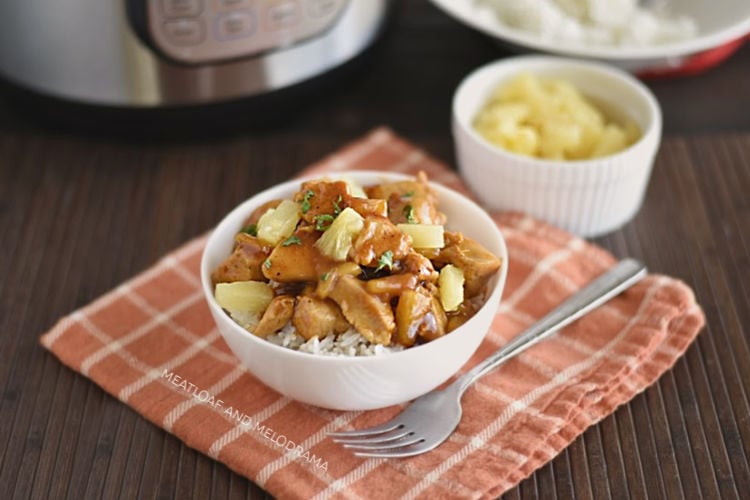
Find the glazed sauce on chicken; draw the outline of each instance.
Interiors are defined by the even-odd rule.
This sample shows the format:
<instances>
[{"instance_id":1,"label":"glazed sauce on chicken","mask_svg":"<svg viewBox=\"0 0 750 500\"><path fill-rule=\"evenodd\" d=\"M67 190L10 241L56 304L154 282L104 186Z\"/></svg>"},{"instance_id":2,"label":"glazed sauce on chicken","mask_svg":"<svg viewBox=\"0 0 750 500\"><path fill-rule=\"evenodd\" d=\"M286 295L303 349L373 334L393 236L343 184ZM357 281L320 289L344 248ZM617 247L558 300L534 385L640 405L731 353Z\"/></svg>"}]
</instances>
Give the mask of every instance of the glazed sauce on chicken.
<instances>
[{"instance_id":1,"label":"glazed sauce on chicken","mask_svg":"<svg viewBox=\"0 0 750 500\"><path fill-rule=\"evenodd\" d=\"M212 273L214 285L242 282L256 283L247 290L261 290L263 299L247 296L248 314L258 314L254 334L264 337L292 324L299 335L307 339L336 335L353 328L373 344L411 346L435 340L455 329L469 319L484 302L487 283L500 267L500 260L477 242L461 234L443 229L446 219L423 173L415 179L364 187L365 197L353 195L353 187L345 181L317 180L304 182L290 200L271 200L255 210L245 221L246 227L236 235L233 251Z\"/></svg>"}]
</instances>

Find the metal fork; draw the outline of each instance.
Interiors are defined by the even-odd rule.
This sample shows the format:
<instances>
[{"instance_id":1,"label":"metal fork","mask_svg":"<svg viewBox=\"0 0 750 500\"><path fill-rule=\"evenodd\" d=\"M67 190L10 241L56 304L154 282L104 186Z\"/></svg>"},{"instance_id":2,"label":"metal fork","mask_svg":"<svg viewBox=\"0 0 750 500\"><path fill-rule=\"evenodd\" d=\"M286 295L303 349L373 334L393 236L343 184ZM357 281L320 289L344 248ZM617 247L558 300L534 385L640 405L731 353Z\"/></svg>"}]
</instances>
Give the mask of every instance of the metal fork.
<instances>
[{"instance_id":1,"label":"metal fork","mask_svg":"<svg viewBox=\"0 0 750 500\"><path fill-rule=\"evenodd\" d=\"M345 432L332 432L328 434L337 442L342 443L345 448L352 448L356 456L390 458L414 456L435 448L449 437L458 425L462 417L461 398L466 389L475 381L496 367L627 289L645 276L647 268L638 261L626 259L582 289L485 360L457 379L443 390L435 390L416 399L400 414L389 422L370 428Z\"/></svg>"}]
</instances>

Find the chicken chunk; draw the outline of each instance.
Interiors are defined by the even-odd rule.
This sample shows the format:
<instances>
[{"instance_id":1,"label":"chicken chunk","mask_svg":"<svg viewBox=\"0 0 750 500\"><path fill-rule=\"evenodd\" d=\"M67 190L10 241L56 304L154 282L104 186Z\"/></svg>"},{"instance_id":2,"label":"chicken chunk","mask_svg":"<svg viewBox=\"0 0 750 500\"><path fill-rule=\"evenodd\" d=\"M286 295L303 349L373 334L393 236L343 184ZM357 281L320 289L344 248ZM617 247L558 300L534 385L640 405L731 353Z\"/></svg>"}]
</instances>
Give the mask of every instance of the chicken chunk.
<instances>
[{"instance_id":1,"label":"chicken chunk","mask_svg":"<svg viewBox=\"0 0 750 500\"><path fill-rule=\"evenodd\" d=\"M341 313L336 304L330 301L307 296L299 297L292 319L292 322L296 329L298 334L308 340L314 337L321 338L333 333L341 333L349 329L349 325Z\"/></svg>"},{"instance_id":2,"label":"chicken chunk","mask_svg":"<svg viewBox=\"0 0 750 500\"><path fill-rule=\"evenodd\" d=\"M298 229L287 241L275 247L261 267L263 275L268 279L283 283L317 281L320 274L320 269L330 266L329 259L322 255L314 245L319 234L310 226Z\"/></svg>"},{"instance_id":3,"label":"chicken chunk","mask_svg":"<svg viewBox=\"0 0 750 500\"><path fill-rule=\"evenodd\" d=\"M390 262L405 258L411 247L411 241L409 237L398 229L389 219L380 217L366 217L364 226L353 242L353 246L350 255L356 263L366 266L376 266L380 257L390 251Z\"/></svg>"},{"instance_id":4,"label":"chicken chunk","mask_svg":"<svg viewBox=\"0 0 750 500\"><path fill-rule=\"evenodd\" d=\"M370 198L384 199L388 201L388 217L395 224L401 223L444 224L445 216L437 210L437 198L429 187L426 175L421 171L416 181L402 181L378 185L365 189Z\"/></svg>"},{"instance_id":5,"label":"chicken chunk","mask_svg":"<svg viewBox=\"0 0 750 500\"><path fill-rule=\"evenodd\" d=\"M256 238L246 233L238 233L235 237L235 244L233 252L216 268L212 274L212 282L219 283L240 281L263 280L262 265L271 251L271 247L264 245Z\"/></svg>"},{"instance_id":6,"label":"chicken chunk","mask_svg":"<svg viewBox=\"0 0 750 500\"><path fill-rule=\"evenodd\" d=\"M368 292L375 294L387 301L399 296L404 292L408 290L415 290L418 286L429 283L435 283L439 276L438 272L434 269L431 262L424 256L412 250L410 250L405 257L398 262L394 274L372 279L365 282L365 287Z\"/></svg>"},{"instance_id":7,"label":"chicken chunk","mask_svg":"<svg viewBox=\"0 0 750 500\"><path fill-rule=\"evenodd\" d=\"M464 288L466 297L470 298L480 294L491 277L500 267L501 263L499 259L477 242L459 233L445 231L446 245L433 260L439 265L452 264L463 271L465 278Z\"/></svg>"},{"instance_id":8,"label":"chicken chunk","mask_svg":"<svg viewBox=\"0 0 750 500\"><path fill-rule=\"evenodd\" d=\"M419 282L419 278L416 274L405 273L401 274L395 274L369 280L365 282L365 287L368 292L379 296L386 301L390 301L392 298L400 296L405 290L415 290Z\"/></svg>"},{"instance_id":9,"label":"chicken chunk","mask_svg":"<svg viewBox=\"0 0 750 500\"><path fill-rule=\"evenodd\" d=\"M388 209L386 200L382 199L362 198L354 198L354 197L349 200L349 206L364 217L373 216L388 218Z\"/></svg>"},{"instance_id":10,"label":"chicken chunk","mask_svg":"<svg viewBox=\"0 0 750 500\"><path fill-rule=\"evenodd\" d=\"M415 274L421 281L425 281L433 283L437 281L439 274L434 268L431 261L423 255L415 251L411 251L401 260L400 265L405 272Z\"/></svg>"},{"instance_id":11,"label":"chicken chunk","mask_svg":"<svg viewBox=\"0 0 750 500\"><path fill-rule=\"evenodd\" d=\"M445 334L447 321L446 315L437 298L426 289L421 287L416 290L408 290L401 294L396 310L396 322L397 326L396 337L398 343L408 347L413 345L419 336L429 341L433 340Z\"/></svg>"},{"instance_id":12,"label":"chicken chunk","mask_svg":"<svg viewBox=\"0 0 750 500\"><path fill-rule=\"evenodd\" d=\"M480 309L483 303L480 297L474 297L474 298L466 300L462 303L456 311L447 313L447 331L452 331L464 324L467 321Z\"/></svg>"},{"instance_id":13,"label":"chicken chunk","mask_svg":"<svg viewBox=\"0 0 750 500\"><path fill-rule=\"evenodd\" d=\"M261 337L265 337L278 331L286 325L292 317L295 307L295 297L288 295L281 295L273 298L266 309L258 324L253 331L254 334Z\"/></svg>"},{"instance_id":14,"label":"chicken chunk","mask_svg":"<svg viewBox=\"0 0 750 500\"><path fill-rule=\"evenodd\" d=\"M328 277L328 281L336 279L334 283L328 283L325 289L329 295L339 306L346 320L370 342L385 345L390 345L391 335L395 329L394 317L390 306L366 291L363 283L351 275Z\"/></svg>"},{"instance_id":15,"label":"chicken chunk","mask_svg":"<svg viewBox=\"0 0 750 500\"><path fill-rule=\"evenodd\" d=\"M296 193L293 200L302 204L302 219L311 224L315 224L317 218L322 215L327 216L333 216L348 207L351 198L348 184L343 181L314 180L303 183L300 191Z\"/></svg>"},{"instance_id":16,"label":"chicken chunk","mask_svg":"<svg viewBox=\"0 0 750 500\"><path fill-rule=\"evenodd\" d=\"M430 310L423 320L423 325L418 334L426 341L432 341L444 335L449 331L447 328L447 315L437 295L433 293L431 295L431 305Z\"/></svg>"}]
</instances>

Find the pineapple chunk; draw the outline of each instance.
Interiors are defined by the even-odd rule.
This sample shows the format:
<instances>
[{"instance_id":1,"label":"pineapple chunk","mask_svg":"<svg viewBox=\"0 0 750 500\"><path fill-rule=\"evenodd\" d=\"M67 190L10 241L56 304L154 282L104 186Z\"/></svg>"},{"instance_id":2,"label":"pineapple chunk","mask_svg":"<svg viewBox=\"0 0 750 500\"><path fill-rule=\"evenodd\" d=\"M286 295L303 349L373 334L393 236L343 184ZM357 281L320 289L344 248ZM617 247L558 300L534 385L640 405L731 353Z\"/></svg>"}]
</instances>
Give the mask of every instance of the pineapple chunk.
<instances>
[{"instance_id":1,"label":"pineapple chunk","mask_svg":"<svg viewBox=\"0 0 750 500\"><path fill-rule=\"evenodd\" d=\"M270 286L264 282L254 281L238 281L229 283L220 283L216 285L215 292L215 299L220 306L231 313L240 312L244 312L258 314L262 314L268 306L273 297L273 292Z\"/></svg>"},{"instance_id":2,"label":"pineapple chunk","mask_svg":"<svg viewBox=\"0 0 750 500\"><path fill-rule=\"evenodd\" d=\"M341 179L348 185L351 196L355 198L367 198L367 196L362 188L354 179L349 176L342 176Z\"/></svg>"},{"instance_id":3,"label":"pineapple chunk","mask_svg":"<svg viewBox=\"0 0 750 500\"><path fill-rule=\"evenodd\" d=\"M300 208L299 204L289 200L285 200L274 209L272 208L265 212L260 218L257 224L257 232L258 238L267 242L273 246L292 235L300 219Z\"/></svg>"},{"instance_id":4,"label":"pineapple chunk","mask_svg":"<svg viewBox=\"0 0 750 500\"><path fill-rule=\"evenodd\" d=\"M317 241L314 245L325 255L336 261L340 262L345 261L352 246L353 239L364 227L364 218L351 208L348 207L341 212Z\"/></svg>"},{"instance_id":5,"label":"pineapple chunk","mask_svg":"<svg viewBox=\"0 0 750 500\"><path fill-rule=\"evenodd\" d=\"M444 238L444 229L442 225L424 224L397 224L398 229L412 238L412 243L413 247L418 249L441 248L445 247Z\"/></svg>"},{"instance_id":6,"label":"pineapple chunk","mask_svg":"<svg viewBox=\"0 0 750 500\"><path fill-rule=\"evenodd\" d=\"M440 300L444 310L448 312L457 310L459 306L464 300L464 284L465 280L463 271L459 268L449 264L441 269L438 280L439 294Z\"/></svg>"}]
</instances>

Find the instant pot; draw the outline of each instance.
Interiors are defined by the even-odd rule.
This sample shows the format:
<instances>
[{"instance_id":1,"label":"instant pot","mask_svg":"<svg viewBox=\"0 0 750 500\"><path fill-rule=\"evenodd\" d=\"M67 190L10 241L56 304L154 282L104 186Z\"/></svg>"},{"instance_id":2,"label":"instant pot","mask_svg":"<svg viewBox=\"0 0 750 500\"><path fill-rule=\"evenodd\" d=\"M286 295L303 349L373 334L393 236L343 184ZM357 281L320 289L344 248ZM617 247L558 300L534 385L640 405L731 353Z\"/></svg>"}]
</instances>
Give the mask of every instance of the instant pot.
<instances>
[{"instance_id":1,"label":"instant pot","mask_svg":"<svg viewBox=\"0 0 750 500\"><path fill-rule=\"evenodd\" d=\"M0 75L12 83L40 94L79 103L115 107L148 108L214 103L252 96L260 96L301 83L330 71L358 55L373 42L385 21L389 0L20 0L0 2Z\"/></svg>"}]
</instances>

